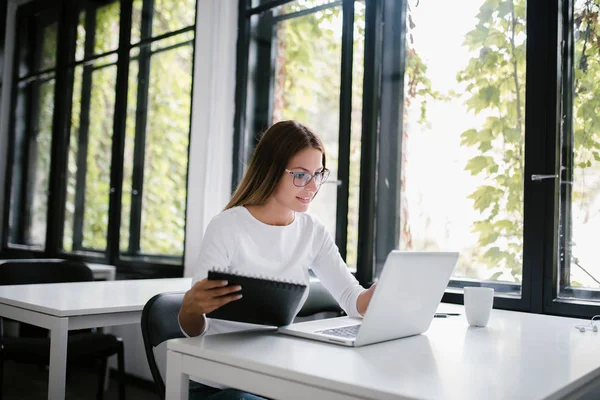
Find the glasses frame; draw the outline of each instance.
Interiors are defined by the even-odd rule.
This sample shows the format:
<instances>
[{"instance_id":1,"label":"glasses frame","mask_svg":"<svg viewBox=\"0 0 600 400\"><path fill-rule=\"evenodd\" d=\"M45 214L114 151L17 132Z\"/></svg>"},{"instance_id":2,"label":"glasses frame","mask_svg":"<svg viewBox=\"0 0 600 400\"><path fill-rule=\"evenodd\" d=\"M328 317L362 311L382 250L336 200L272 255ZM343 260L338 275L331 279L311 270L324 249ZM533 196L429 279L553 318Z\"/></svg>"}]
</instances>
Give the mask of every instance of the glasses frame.
<instances>
[{"instance_id":1,"label":"glasses frame","mask_svg":"<svg viewBox=\"0 0 600 400\"><path fill-rule=\"evenodd\" d=\"M315 176L320 175L322 176L321 182L317 184L315 180L316 187L319 187L326 182L330 174L330 169L324 168L323 170L314 174L310 174L309 172L303 171L298 172L292 171L288 169L285 169L285 172L293 176L293 184L297 187L302 187L309 186L310 182L314 180ZM298 174L305 174L310 176L310 179L303 185L298 185L296 182L297 177L295 175Z\"/></svg>"}]
</instances>

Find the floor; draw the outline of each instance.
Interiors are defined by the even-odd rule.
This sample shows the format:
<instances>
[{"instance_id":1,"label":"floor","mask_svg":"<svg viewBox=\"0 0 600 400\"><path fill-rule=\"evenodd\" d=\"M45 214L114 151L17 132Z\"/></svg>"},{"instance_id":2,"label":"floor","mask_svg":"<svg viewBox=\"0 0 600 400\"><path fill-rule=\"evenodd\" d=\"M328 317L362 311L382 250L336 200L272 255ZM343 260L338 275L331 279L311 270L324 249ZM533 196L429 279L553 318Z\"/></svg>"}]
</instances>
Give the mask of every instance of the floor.
<instances>
[{"instance_id":1,"label":"floor","mask_svg":"<svg viewBox=\"0 0 600 400\"><path fill-rule=\"evenodd\" d=\"M4 367L3 400L38 400L47 399L48 371L38 367L6 361ZM66 400L81 400L96 399L97 379L95 372L86 370L71 371L67 384ZM147 386L136 382L127 384L126 389L127 400L159 400L158 394ZM104 400L118 399L118 384L115 378L111 377L108 389L105 393Z\"/></svg>"}]
</instances>

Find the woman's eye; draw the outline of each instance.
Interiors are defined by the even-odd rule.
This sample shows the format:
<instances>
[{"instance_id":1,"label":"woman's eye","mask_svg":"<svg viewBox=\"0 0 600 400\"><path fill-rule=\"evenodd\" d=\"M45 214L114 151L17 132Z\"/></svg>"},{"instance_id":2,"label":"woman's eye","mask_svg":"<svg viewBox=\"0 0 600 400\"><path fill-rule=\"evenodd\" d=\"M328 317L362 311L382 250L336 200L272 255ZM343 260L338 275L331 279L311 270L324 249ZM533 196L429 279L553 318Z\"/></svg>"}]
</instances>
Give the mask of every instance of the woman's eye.
<instances>
[{"instance_id":1,"label":"woman's eye","mask_svg":"<svg viewBox=\"0 0 600 400\"><path fill-rule=\"evenodd\" d=\"M305 173L298 173L294 175L296 176L295 177L299 179L303 179L305 177Z\"/></svg>"}]
</instances>

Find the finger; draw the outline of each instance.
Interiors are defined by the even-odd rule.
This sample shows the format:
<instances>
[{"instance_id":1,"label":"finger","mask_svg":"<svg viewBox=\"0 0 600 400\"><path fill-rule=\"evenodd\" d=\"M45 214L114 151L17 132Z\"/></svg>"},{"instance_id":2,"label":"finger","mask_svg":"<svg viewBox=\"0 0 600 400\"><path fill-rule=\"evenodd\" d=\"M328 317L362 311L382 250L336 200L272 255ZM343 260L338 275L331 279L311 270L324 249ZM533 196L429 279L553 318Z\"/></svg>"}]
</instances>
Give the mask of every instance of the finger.
<instances>
[{"instance_id":1,"label":"finger","mask_svg":"<svg viewBox=\"0 0 600 400\"><path fill-rule=\"evenodd\" d=\"M228 281L224 280L209 280L205 278L194 285L195 288L198 288L204 290L221 287L227 286L228 285Z\"/></svg>"},{"instance_id":2,"label":"finger","mask_svg":"<svg viewBox=\"0 0 600 400\"><path fill-rule=\"evenodd\" d=\"M212 307L219 308L233 301L234 301L238 300L242 298L242 294L235 294L231 295L223 296L217 298L213 298L212 301L208 302L207 307Z\"/></svg>"},{"instance_id":3,"label":"finger","mask_svg":"<svg viewBox=\"0 0 600 400\"><path fill-rule=\"evenodd\" d=\"M234 285L222 288L218 288L207 290L207 294L211 297L213 297L213 298L222 296L241 291L241 286L237 285Z\"/></svg>"}]
</instances>

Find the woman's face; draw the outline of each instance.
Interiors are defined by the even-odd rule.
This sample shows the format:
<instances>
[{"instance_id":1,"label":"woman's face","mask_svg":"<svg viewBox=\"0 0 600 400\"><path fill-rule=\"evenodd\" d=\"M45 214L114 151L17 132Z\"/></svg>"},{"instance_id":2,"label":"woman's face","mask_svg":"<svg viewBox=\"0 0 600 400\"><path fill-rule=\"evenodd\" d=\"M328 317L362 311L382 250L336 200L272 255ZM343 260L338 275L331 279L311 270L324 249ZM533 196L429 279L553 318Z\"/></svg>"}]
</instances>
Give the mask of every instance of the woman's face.
<instances>
[{"instance_id":1,"label":"woman's face","mask_svg":"<svg viewBox=\"0 0 600 400\"><path fill-rule=\"evenodd\" d=\"M299 174L304 173L314 175L315 173L323 171L322 156L321 151L313 148L306 148L291 158L287 166L287 170L296 173L297 179L293 175L287 172L284 173L273 195L276 201L283 206L293 211L300 212L306 212L311 202L318 191L319 187L312 178L306 186L299 187L294 184L294 181L300 181Z\"/></svg>"}]
</instances>

